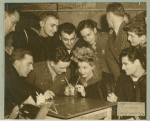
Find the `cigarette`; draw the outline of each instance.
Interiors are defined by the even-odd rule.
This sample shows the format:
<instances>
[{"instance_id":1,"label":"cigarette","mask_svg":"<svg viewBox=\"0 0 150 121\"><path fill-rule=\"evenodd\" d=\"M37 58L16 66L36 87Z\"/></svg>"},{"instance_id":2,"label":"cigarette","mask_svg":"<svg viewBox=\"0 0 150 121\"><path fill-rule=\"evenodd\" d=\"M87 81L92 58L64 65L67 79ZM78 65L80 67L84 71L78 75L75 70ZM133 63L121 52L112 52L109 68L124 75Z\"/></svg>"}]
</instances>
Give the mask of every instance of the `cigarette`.
<instances>
[{"instance_id":1,"label":"cigarette","mask_svg":"<svg viewBox=\"0 0 150 121\"><path fill-rule=\"evenodd\" d=\"M79 81L80 77L80 75L77 81L75 87Z\"/></svg>"},{"instance_id":2,"label":"cigarette","mask_svg":"<svg viewBox=\"0 0 150 121\"><path fill-rule=\"evenodd\" d=\"M65 76L66 81L68 84L69 86L69 83L66 77Z\"/></svg>"}]
</instances>

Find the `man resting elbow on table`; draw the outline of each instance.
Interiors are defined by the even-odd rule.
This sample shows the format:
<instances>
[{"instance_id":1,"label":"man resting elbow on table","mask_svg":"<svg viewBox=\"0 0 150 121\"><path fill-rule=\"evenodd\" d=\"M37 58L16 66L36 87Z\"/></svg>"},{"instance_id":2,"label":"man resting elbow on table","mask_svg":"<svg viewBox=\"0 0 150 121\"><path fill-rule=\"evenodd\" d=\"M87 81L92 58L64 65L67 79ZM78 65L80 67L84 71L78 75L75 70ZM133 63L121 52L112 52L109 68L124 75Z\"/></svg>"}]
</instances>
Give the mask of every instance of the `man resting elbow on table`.
<instances>
[{"instance_id":1,"label":"man resting elbow on table","mask_svg":"<svg viewBox=\"0 0 150 121\"><path fill-rule=\"evenodd\" d=\"M27 80L29 83L34 85L41 89L44 93L44 95L46 99L50 98L54 99L52 98L56 96L64 95L64 89L67 83L66 82L66 77L69 81L71 74L70 69L68 68L70 64L70 57L67 51L62 47L58 47L54 49L50 52L49 58L45 61L36 63L33 65L34 69L29 75L28 74Z\"/></svg>"},{"instance_id":2,"label":"man resting elbow on table","mask_svg":"<svg viewBox=\"0 0 150 121\"><path fill-rule=\"evenodd\" d=\"M45 101L45 99L43 95L42 96L43 91L33 85L29 84L26 80L26 78L28 74L33 68L32 63L33 65L33 59L32 55L30 51L22 48L23 49L17 49L13 51L11 60L12 62L13 63L9 62L9 66L6 66L5 69L5 104L4 108L5 112L5 118L14 119L18 115L20 107L21 109L23 105L21 104L31 104L35 105L35 104L39 104ZM35 99L38 102L36 103L35 103Z\"/></svg>"},{"instance_id":3,"label":"man resting elbow on table","mask_svg":"<svg viewBox=\"0 0 150 121\"><path fill-rule=\"evenodd\" d=\"M120 55L122 62L122 68L125 72L127 74L121 74L119 77L117 82L115 94L114 93L108 94L107 100L111 102L123 101L130 102L146 102L146 56L145 58L146 52L146 48L137 49L136 47L131 47L122 51L121 55Z\"/></svg>"}]
</instances>

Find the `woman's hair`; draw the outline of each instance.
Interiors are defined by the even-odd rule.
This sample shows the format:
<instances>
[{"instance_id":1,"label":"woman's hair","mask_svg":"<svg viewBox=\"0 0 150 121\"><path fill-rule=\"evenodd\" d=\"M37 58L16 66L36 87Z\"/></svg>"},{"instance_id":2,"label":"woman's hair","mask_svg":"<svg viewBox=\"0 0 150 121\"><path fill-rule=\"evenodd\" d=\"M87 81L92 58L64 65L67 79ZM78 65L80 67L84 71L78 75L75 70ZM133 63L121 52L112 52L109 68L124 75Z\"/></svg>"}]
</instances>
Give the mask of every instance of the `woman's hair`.
<instances>
[{"instance_id":1,"label":"woman's hair","mask_svg":"<svg viewBox=\"0 0 150 121\"><path fill-rule=\"evenodd\" d=\"M91 48L87 47L83 47L81 48L77 47L73 52L71 59L77 63L80 62L86 62L90 64L92 67L94 63L94 62L96 58L96 55L95 55L93 50Z\"/></svg>"}]
</instances>

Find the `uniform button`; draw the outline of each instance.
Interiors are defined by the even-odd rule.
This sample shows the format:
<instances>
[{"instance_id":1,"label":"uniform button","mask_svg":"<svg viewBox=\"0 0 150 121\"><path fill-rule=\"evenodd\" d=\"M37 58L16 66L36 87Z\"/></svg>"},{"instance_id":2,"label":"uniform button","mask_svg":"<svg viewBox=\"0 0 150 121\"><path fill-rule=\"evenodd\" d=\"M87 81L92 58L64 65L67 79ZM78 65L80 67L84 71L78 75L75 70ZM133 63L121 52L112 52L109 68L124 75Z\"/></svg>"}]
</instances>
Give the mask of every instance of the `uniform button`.
<instances>
[{"instance_id":1,"label":"uniform button","mask_svg":"<svg viewBox=\"0 0 150 121\"><path fill-rule=\"evenodd\" d=\"M42 82L41 85L43 84Z\"/></svg>"},{"instance_id":2,"label":"uniform button","mask_svg":"<svg viewBox=\"0 0 150 121\"><path fill-rule=\"evenodd\" d=\"M97 54L97 52L94 53Z\"/></svg>"},{"instance_id":3,"label":"uniform button","mask_svg":"<svg viewBox=\"0 0 150 121\"><path fill-rule=\"evenodd\" d=\"M117 48L114 49L117 50Z\"/></svg>"},{"instance_id":4,"label":"uniform button","mask_svg":"<svg viewBox=\"0 0 150 121\"><path fill-rule=\"evenodd\" d=\"M119 56L118 57L119 59Z\"/></svg>"}]
</instances>

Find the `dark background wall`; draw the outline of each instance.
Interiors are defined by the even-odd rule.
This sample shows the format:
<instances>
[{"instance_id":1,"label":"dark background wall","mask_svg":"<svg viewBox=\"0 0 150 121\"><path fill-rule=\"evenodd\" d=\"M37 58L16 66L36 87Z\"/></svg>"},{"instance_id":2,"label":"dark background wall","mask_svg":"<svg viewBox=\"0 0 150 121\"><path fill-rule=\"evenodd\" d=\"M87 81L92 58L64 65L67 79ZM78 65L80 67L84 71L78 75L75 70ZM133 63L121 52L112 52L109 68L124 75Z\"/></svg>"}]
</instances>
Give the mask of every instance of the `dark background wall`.
<instances>
[{"instance_id":1,"label":"dark background wall","mask_svg":"<svg viewBox=\"0 0 150 121\"><path fill-rule=\"evenodd\" d=\"M60 24L66 22L70 22L77 26L79 22L85 19L91 19L97 22L98 26L99 29L103 29L103 31L106 31L108 29L107 22L105 17L106 13L105 13L107 5L110 3L108 2L103 2L91 3L88 2L84 3L17 3L21 8L21 20L17 27L17 29L18 31L23 28L27 28L34 25L38 23L38 17L42 12L47 11L57 11L60 17L59 25ZM140 13L144 10L146 10L146 2L126 2L121 2L125 9L125 12L129 14L131 18Z\"/></svg>"}]
</instances>

